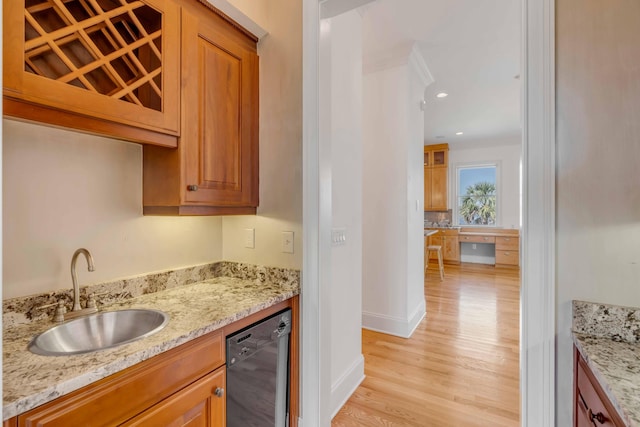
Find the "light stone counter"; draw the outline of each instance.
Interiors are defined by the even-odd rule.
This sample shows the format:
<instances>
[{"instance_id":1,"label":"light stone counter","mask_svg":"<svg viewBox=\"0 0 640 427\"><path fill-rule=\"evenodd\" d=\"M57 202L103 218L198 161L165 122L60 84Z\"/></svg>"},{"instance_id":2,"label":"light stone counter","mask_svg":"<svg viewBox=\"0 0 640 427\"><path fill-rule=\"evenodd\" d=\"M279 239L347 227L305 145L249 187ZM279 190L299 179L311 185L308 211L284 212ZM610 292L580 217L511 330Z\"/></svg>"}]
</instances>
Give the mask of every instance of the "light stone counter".
<instances>
[{"instance_id":1,"label":"light stone counter","mask_svg":"<svg viewBox=\"0 0 640 427\"><path fill-rule=\"evenodd\" d=\"M640 427L640 309L579 301L573 301L573 342L624 422L630 427Z\"/></svg>"},{"instance_id":2,"label":"light stone counter","mask_svg":"<svg viewBox=\"0 0 640 427\"><path fill-rule=\"evenodd\" d=\"M13 326L3 331L3 419L7 419L82 387L233 322L295 296L299 293L299 281L266 282L257 278L215 277L201 282L179 286L114 303L101 309L106 311L130 308L151 308L161 310L169 314L170 320L167 326L159 332L142 340L110 349L81 355L65 356L41 356L30 353L26 346L33 336L51 327L53 323L41 321Z\"/></svg>"}]
</instances>

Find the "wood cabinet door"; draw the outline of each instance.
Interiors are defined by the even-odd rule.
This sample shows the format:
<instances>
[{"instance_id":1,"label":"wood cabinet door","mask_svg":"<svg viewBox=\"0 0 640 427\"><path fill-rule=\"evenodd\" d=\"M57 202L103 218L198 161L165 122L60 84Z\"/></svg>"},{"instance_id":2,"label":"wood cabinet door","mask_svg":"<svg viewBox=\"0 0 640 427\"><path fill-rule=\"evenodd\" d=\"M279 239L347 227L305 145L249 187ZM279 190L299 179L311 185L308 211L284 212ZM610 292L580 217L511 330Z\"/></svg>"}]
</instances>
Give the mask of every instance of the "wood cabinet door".
<instances>
[{"instance_id":1,"label":"wood cabinet door","mask_svg":"<svg viewBox=\"0 0 640 427\"><path fill-rule=\"evenodd\" d=\"M4 1L3 6L3 94L6 98L37 106L44 106L54 111L72 113L79 116L93 118L178 136L179 128L179 91L180 87L179 38L180 23L178 6L171 0L158 0L124 1L106 0L101 2L33 1ZM61 124L51 113L49 118L42 112L36 120L47 122L50 117L53 124ZM5 114L20 116L25 111L11 108ZM97 124L96 133L109 134L103 125Z\"/></svg>"},{"instance_id":2,"label":"wood cabinet door","mask_svg":"<svg viewBox=\"0 0 640 427\"><path fill-rule=\"evenodd\" d=\"M187 204L199 204L219 206L258 206L258 58L254 43L247 38L246 42L230 33L234 30L228 23L222 26L217 22L220 18L216 16L197 15L183 7L182 69L183 93L183 125L181 135L184 152L182 200Z\"/></svg>"},{"instance_id":3,"label":"wood cabinet door","mask_svg":"<svg viewBox=\"0 0 640 427\"><path fill-rule=\"evenodd\" d=\"M460 262L460 248L459 241L458 237L454 236L445 236L443 240L444 240L443 251L443 260L451 262Z\"/></svg>"},{"instance_id":4,"label":"wood cabinet door","mask_svg":"<svg viewBox=\"0 0 640 427\"><path fill-rule=\"evenodd\" d=\"M431 210L447 210L447 168L431 168Z\"/></svg>"},{"instance_id":5,"label":"wood cabinet door","mask_svg":"<svg viewBox=\"0 0 640 427\"><path fill-rule=\"evenodd\" d=\"M431 183L432 169L426 166L424 168L424 210L431 210L431 196L432 192L431 187Z\"/></svg>"},{"instance_id":6,"label":"wood cabinet door","mask_svg":"<svg viewBox=\"0 0 640 427\"><path fill-rule=\"evenodd\" d=\"M162 426L181 427L185 426L194 427L222 427L226 426L225 383L225 367L223 366L161 402L130 420L122 424L122 426Z\"/></svg>"}]
</instances>

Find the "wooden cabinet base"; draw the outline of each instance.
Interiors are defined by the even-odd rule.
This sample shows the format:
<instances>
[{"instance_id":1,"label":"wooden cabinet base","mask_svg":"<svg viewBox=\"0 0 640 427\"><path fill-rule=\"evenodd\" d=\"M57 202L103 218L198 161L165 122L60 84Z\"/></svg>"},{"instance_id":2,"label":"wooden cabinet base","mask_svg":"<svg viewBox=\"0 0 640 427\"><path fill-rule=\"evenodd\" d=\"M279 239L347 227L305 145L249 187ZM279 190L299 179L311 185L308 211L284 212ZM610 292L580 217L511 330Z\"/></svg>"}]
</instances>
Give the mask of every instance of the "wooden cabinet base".
<instances>
[{"instance_id":1,"label":"wooden cabinet base","mask_svg":"<svg viewBox=\"0 0 640 427\"><path fill-rule=\"evenodd\" d=\"M622 427L626 426L607 397L599 383L578 350L574 348L574 427L591 427L595 426L612 427Z\"/></svg>"}]
</instances>

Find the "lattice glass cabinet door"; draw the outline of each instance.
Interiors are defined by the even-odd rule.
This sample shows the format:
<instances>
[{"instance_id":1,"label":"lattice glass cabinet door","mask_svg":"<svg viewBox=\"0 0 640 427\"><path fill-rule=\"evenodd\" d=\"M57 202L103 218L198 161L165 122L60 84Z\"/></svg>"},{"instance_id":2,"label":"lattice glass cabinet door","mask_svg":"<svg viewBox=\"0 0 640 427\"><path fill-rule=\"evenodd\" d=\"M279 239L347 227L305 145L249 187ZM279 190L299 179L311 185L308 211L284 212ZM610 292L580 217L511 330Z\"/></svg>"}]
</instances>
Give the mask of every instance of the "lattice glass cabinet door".
<instances>
[{"instance_id":1,"label":"lattice glass cabinet door","mask_svg":"<svg viewBox=\"0 0 640 427\"><path fill-rule=\"evenodd\" d=\"M4 50L4 96L21 101L94 118L178 136L179 129L180 47L180 8L169 0L13 0L4 2L3 10L4 28L3 46Z\"/></svg>"}]
</instances>

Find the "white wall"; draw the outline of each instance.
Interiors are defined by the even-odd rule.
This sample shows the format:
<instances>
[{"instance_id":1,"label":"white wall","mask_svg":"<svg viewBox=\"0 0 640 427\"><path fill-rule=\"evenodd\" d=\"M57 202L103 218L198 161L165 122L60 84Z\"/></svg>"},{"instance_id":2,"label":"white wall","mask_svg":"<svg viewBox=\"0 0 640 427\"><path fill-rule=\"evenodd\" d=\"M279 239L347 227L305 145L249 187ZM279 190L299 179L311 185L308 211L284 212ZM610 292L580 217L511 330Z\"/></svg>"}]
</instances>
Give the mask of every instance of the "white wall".
<instances>
[{"instance_id":1,"label":"white wall","mask_svg":"<svg viewBox=\"0 0 640 427\"><path fill-rule=\"evenodd\" d=\"M370 71L365 67L364 84L363 147L363 327L408 337L424 314L422 229L423 225L423 186L422 157L423 131L418 129L423 123L418 101L422 96L426 83L417 90L413 66L409 61L391 68L375 68Z\"/></svg>"},{"instance_id":2,"label":"white wall","mask_svg":"<svg viewBox=\"0 0 640 427\"><path fill-rule=\"evenodd\" d=\"M456 167L476 163L498 163L500 172L498 183L500 195L498 202L498 226L506 228L520 228L520 182L521 138L516 136L510 140L510 144L491 146L481 142L479 148L451 148L449 152L449 208L454 209L456 205L456 194L457 178Z\"/></svg>"},{"instance_id":3,"label":"white wall","mask_svg":"<svg viewBox=\"0 0 640 427\"><path fill-rule=\"evenodd\" d=\"M260 205L256 216L224 217L223 222L223 255L226 260L301 269L302 263L302 6L301 2L292 0L230 0L232 4L270 33L259 42L258 49L260 60ZM294 231L294 254L282 253L282 231ZM244 248L244 232L246 228L255 228L255 248Z\"/></svg>"},{"instance_id":4,"label":"white wall","mask_svg":"<svg viewBox=\"0 0 640 427\"><path fill-rule=\"evenodd\" d=\"M571 303L574 299L636 307L640 307L640 129L640 81L637 76L640 63L640 3L634 0L615 0L604 3L594 0L557 0L556 54L557 86L557 301L557 425L571 425L572 385Z\"/></svg>"},{"instance_id":5,"label":"white wall","mask_svg":"<svg viewBox=\"0 0 640 427\"><path fill-rule=\"evenodd\" d=\"M11 120L3 120L3 299L71 287L69 267L73 252L81 246L90 249L95 261L95 272L88 273L83 259L79 261L78 276L81 285L155 271L221 260L222 253L221 219L216 217L142 217L142 147L135 144Z\"/></svg>"},{"instance_id":6,"label":"white wall","mask_svg":"<svg viewBox=\"0 0 640 427\"><path fill-rule=\"evenodd\" d=\"M330 123L321 123L322 128L321 135L330 134L330 141L322 139L323 143L331 142L332 209L332 228L346 229L346 244L332 247L331 298L331 391L330 406L332 416L336 414L364 378L364 362L361 339L362 309L362 150L362 18L355 10L322 22L325 40L321 45L323 66L321 80L321 103L330 103Z\"/></svg>"},{"instance_id":7,"label":"white wall","mask_svg":"<svg viewBox=\"0 0 640 427\"><path fill-rule=\"evenodd\" d=\"M408 78L407 91L405 101L405 118L408 131L405 154L407 167L406 171L407 189L405 202L407 219L405 234L407 242L407 256L406 260L407 282L407 317L411 326L415 327L425 314L426 306L424 292L424 160L423 152L424 130L424 113L420 107L425 89L424 78L416 68L411 63L407 68Z\"/></svg>"}]
</instances>

